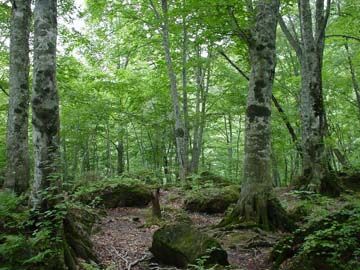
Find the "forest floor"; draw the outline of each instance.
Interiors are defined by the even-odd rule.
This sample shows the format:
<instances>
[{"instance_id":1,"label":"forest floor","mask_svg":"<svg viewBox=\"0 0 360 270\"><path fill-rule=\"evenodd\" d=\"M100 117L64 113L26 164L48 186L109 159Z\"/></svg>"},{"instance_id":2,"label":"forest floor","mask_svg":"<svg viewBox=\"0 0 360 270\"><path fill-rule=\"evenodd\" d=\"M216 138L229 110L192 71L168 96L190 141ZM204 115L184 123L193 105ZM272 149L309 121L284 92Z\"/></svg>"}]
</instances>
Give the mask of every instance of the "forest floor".
<instances>
[{"instance_id":1,"label":"forest floor","mask_svg":"<svg viewBox=\"0 0 360 270\"><path fill-rule=\"evenodd\" d=\"M94 248L99 258L101 263L106 269L117 270L141 270L150 269L154 270L167 269L177 269L175 268L163 267L152 261L152 257L149 251L152 241L152 235L161 226L149 223L149 218L151 215L151 207L147 208L118 208L106 210L106 213L99 222L98 227L98 231L92 238L94 244ZM270 269L271 265L268 260L270 250L281 235L273 232L270 234L258 229L234 230L228 232L217 229L213 229L212 225L216 224L222 219L223 215L219 214L212 215L196 213L187 213L196 227L217 238L227 252L229 261L233 268L231 269L252 270L265 270ZM170 211L182 211L183 199L183 195L180 189L173 188L173 189L161 191L161 206L167 206L163 209L173 209Z\"/></svg>"}]
</instances>

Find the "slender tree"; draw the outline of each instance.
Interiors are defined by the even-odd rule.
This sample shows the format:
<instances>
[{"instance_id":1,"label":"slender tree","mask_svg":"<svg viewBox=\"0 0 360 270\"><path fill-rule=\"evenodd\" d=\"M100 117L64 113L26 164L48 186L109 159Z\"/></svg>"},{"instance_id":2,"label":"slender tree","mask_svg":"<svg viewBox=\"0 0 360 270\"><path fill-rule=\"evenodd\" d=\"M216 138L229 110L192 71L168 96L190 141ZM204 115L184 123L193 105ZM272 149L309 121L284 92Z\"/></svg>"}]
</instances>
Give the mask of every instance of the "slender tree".
<instances>
[{"instance_id":1,"label":"slender tree","mask_svg":"<svg viewBox=\"0 0 360 270\"><path fill-rule=\"evenodd\" d=\"M59 166L60 162L59 147L59 102L56 81L56 55L57 33L57 0L37 0L35 3L34 18L34 57L33 80L32 109L33 137L35 160L34 178L32 200L32 204L34 208L39 208L43 210L49 209L52 205L52 201L47 199L43 196L43 192L45 191L58 193L60 178L58 174L60 170Z\"/></svg>"},{"instance_id":2,"label":"slender tree","mask_svg":"<svg viewBox=\"0 0 360 270\"><path fill-rule=\"evenodd\" d=\"M186 132L180 108L179 96L178 91L177 80L170 49L169 25L168 4L167 0L161 0L162 17L161 16L152 0L150 0L151 6L158 20L161 21L162 43L164 51L166 64L170 83L170 89L173 109L173 113L175 122L175 134L177 153L178 160L179 166L179 175L181 180L185 180L187 173L187 160Z\"/></svg>"},{"instance_id":3,"label":"slender tree","mask_svg":"<svg viewBox=\"0 0 360 270\"><path fill-rule=\"evenodd\" d=\"M9 107L7 127L7 151L8 169L4 187L14 191L19 194L26 191L29 185L30 172L28 142L28 124L29 102L29 38L31 11L31 0L14 0L12 3L11 28L10 45L10 70L9 79L10 77Z\"/></svg>"}]
</instances>

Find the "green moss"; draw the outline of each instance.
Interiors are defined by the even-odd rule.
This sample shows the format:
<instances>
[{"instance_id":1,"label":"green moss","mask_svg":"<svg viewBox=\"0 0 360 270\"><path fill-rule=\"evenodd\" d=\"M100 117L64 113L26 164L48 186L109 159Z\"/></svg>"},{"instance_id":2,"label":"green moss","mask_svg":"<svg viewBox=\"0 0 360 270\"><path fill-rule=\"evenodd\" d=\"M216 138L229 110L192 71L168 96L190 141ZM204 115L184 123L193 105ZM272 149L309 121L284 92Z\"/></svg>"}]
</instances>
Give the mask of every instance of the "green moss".
<instances>
[{"instance_id":1,"label":"green moss","mask_svg":"<svg viewBox=\"0 0 360 270\"><path fill-rule=\"evenodd\" d=\"M206 188L190 192L185 199L185 209L191 211L195 212L216 213L221 213L225 212L228 207L232 204L237 202L239 198L240 194L240 190L239 186L228 186L223 188Z\"/></svg>"},{"instance_id":2,"label":"green moss","mask_svg":"<svg viewBox=\"0 0 360 270\"><path fill-rule=\"evenodd\" d=\"M227 265L228 264L226 252L221 247L219 243L214 239L192 227L188 224L183 224L179 223L177 224L165 226L154 233L152 246L150 250L154 255L156 259L166 264L181 267L185 267L189 264L194 264L198 258L208 256L206 264L210 265L215 264Z\"/></svg>"},{"instance_id":3,"label":"green moss","mask_svg":"<svg viewBox=\"0 0 360 270\"><path fill-rule=\"evenodd\" d=\"M151 188L137 180L131 179L124 179L120 178L118 179L104 180L100 182L96 182L89 185L85 187L81 187L76 190L74 194L74 199L82 202L86 204L96 206L94 207L103 206L106 208L125 207L138 206L146 206L151 200L152 195L151 192Z\"/></svg>"},{"instance_id":4,"label":"green moss","mask_svg":"<svg viewBox=\"0 0 360 270\"><path fill-rule=\"evenodd\" d=\"M148 209L146 216L146 221L144 226L146 227L150 227L154 225L162 226L180 223L188 224L192 224L192 221L188 214L182 209L174 208L166 206L162 208L162 218L160 219L156 217L153 216L152 213L151 209Z\"/></svg>"}]
</instances>

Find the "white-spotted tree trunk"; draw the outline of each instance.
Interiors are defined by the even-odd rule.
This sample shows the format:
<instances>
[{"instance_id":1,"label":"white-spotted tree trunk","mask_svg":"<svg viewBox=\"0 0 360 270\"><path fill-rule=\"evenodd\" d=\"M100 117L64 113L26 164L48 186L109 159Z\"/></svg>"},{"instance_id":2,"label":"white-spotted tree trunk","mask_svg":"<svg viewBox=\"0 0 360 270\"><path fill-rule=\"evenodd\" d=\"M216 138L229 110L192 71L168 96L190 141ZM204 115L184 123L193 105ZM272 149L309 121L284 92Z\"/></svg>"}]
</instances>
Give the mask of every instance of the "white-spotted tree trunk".
<instances>
[{"instance_id":1,"label":"white-spotted tree trunk","mask_svg":"<svg viewBox=\"0 0 360 270\"><path fill-rule=\"evenodd\" d=\"M30 177L29 152L28 149L28 125L29 103L29 38L31 11L31 0L14 0L12 3L11 28L10 47L10 67L9 82L10 88L9 107L7 127L7 159L8 161L7 176L5 180L4 187L14 191L19 194L24 192L28 189Z\"/></svg>"},{"instance_id":2,"label":"white-spotted tree trunk","mask_svg":"<svg viewBox=\"0 0 360 270\"><path fill-rule=\"evenodd\" d=\"M315 5L315 14L313 17L310 0L298 0L299 15L300 21L300 38L289 30L281 17L280 21L280 25L289 42L295 50L301 67L301 81L300 104L302 135L302 159L303 181L302 185L307 186L310 190L320 191L321 181L328 173L328 158L326 152L324 141L327 129L325 109L323 100L322 81L322 73L323 55L325 40L325 31L330 12L331 0L327 0L326 7L323 0L316 0Z\"/></svg>"},{"instance_id":3,"label":"white-spotted tree trunk","mask_svg":"<svg viewBox=\"0 0 360 270\"><path fill-rule=\"evenodd\" d=\"M57 32L57 0L36 0L34 14L34 57L33 80L32 109L33 138L35 159L34 178L32 200L32 204L34 208L47 209L51 208L53 201L46 199L43 195L43 191L48 191L49 195L59 192L60 175L59 136L59 102L56 81L56 54Z\"/></svg>"},{"instance_id":4,"label":"white-spotted tree trunk","mask_svg":"<svg viewBox=\"0 0 360 270\"><path fill-rule=\"evenodd\" d=\"M271 110L272 92L276 61L276 37L277 19L279 7L279 0L258 0L253 2L253 8L251 9L254 13L252 19L254 23L251 28L248 40L247 38L250 57L251 69L247 102L245 137L245 147L244 172L241 190L241 195L237 205L233 211L220 225L225 225L235 223L246 223L256 224L265 229L289 229L289 224L285 212L277 200L273 197L272 190L271 130Z\"/></svg>"}]
</instances>

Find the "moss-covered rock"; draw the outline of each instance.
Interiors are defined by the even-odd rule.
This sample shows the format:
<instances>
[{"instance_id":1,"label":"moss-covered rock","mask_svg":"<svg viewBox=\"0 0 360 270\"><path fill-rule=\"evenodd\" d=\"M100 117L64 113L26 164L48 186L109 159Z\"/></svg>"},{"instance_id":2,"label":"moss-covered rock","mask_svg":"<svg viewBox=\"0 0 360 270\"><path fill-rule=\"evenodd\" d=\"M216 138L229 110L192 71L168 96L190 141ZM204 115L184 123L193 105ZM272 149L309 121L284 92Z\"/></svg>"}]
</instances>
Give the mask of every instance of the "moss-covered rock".
<instances>
[{"instance_id":1,"label":"moss-covered rock","mask_svg":"<svg viewBox=\"0 0 360 270\"><path fill-rule=\"evenodd\" d=\"M216 213L221 213L225 212L228 207L232 204L237 202L239 198L240 194L240 186L228 186L223 188L205 188L197 191L193 191L188 194L185 199L184 205L185 209L194 212Z\"/></svg>"},{"instance_id":2,"label":"moss-covered rock","mask_svg":"<svg viewBox=\"0 0 360 270\"><path fill-rule=\"evenodd\" d=\"M152 197L151 190L147 185L141 183L141 182L130 179L120 179L118 180L107 180L99 183L99 182L93 184L88 187L83 187L75 192L75 199L80 201L86 204L96 206L102 206L106 208L127 207L137 206L140 207L146 206L151 200Z\"/></svg>"},{"instance_id":3,"label":"moss-covered rock","mask_svg":"<svg viewBox=\"0 0 360 270\"><path fill-rule=\"evenodd\" d=\"M304 222L306 217L308 217L310 214L310 210L306 205L302 204L299 205L291 209L288 213L290 218L295 222Z\"/></svg>"},{"instance_id":4,"label":"moss-covered rock","mask_svg":"<svg viewBox=\"0 0 360 270\"><path fill-rule=\"evenodd\" d=\"M155 259L165 264L184 268L189 264L195 264L197 259L202 258L204 259L206 265L212 265L216 264L223 265L228 265L227 254L216 240L201 232L188 224L180 224L167 225L155 232L153 238L152 246L150 250L155 257Z\"/></svg>"},{"instance_id":5,"label":"moss-covered rock","mask_svg":"<svg viewBox=\"0 0 360 270\"><path fill-rule=\"evenodd\" d=\"M207 171L203 171L205 172L201 172L197 179L197 180L200 184L203 183L210 183L216 186L227 186L233 184L230 180L222 176L214 174L214 173Z\"/></svg>"},{"instance_id":6,"label":"moss-covered rock","mask_svg":"<svg viewBox=\"0 0 360 270\"><path fill-rule=\"evenodd\" d=\"M359 258L360 250L360 208L355 206L348 206L342 210L331 214L317 221L311 223L305 227L296 231L294 235L288 236L279 242L272 251L271 258L274 263L273 269L282 269L293 270L304 269L308 270L329 269L345 270L356 269L360 269L360 262Z\"/></svg>"}]
</instances>

